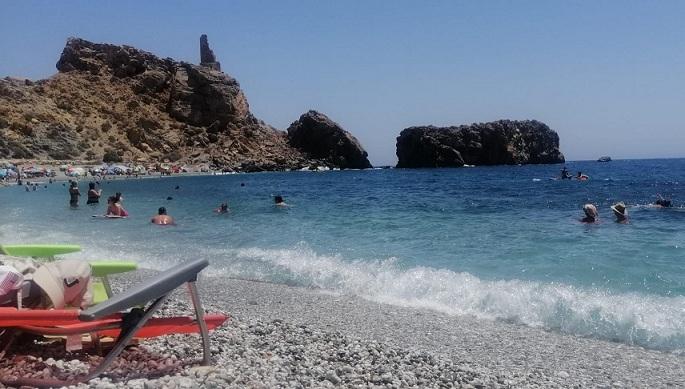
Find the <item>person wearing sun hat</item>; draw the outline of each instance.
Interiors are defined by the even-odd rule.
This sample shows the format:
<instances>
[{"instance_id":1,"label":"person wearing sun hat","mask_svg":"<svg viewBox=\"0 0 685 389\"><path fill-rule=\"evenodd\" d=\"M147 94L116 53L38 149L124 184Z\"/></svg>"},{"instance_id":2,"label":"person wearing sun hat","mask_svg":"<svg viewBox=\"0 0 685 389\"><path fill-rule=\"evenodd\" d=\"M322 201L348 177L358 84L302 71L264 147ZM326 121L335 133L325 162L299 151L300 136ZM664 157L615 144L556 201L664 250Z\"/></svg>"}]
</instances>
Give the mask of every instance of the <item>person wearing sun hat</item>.
<instances>
[{"instance_id":1,"label":"person wearing sun hat","mask_svg":"<svg viewBox=\"0 0 685 389\"><path fill-rule=\"evenodd\" d=\"M33 282L42 290L44 294L50 301L43 305L57 309L62 309L69 306L84 308L92 304L92 288L90 279L91 273L90 265L85 261L73 259L67 259L43 264L33 273L32 278Z\"/></svg>"},{"instance_id":2,"label":"person wearing sun hat","mask_svg":"<svg viewBox=\"0 0 685 389\"><path fill-rule=\"evenodd\" d=\"M580 220L583 223L596 223L598 218L598 212L596 206L592 204L588 203L583 206L583 210L585 214L584 218Z\"/></svg>"},{"instance_id":3,"label":"person wearing sun hat","mask_svg":"<svg viewBox=\"0 0 685 389\"><path fill-rule=\"evenodd\" d=\"M619 202L611 206L611 208L613 212L616 217L616 222L621 223L627 223L628 221L628 213L625 205L624 202Z\"/></svg>"},{"instance_id":4,"label":"person wearing sun hat","mask_svg":"<svg viewBox=\"0 0 685 389\"><path fill-rule=\"evenodd\" d=\"M67 307L74 307L85 308L91 305L93 298L91 276L91 268L88 262L82 260L68 259L45 263L25 258L3 257L0 261L0 284L2 288L0 295L0 306L17 305L32 308L48 308L63 309ZM21 289L21 295L17 294Z\"/></svg>"}]
</instances>

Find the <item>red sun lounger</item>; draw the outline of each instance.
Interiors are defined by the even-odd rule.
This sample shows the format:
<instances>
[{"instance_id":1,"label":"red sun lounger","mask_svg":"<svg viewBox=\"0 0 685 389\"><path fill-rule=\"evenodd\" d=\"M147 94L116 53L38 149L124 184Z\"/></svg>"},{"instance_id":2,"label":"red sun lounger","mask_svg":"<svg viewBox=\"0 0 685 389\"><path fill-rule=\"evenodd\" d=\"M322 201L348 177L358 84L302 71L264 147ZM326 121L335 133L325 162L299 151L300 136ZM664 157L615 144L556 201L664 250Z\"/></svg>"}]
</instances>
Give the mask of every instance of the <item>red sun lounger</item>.
<instances>
[{"instance_id":1,"label":"red sun lounger","mask_svg":"<svg viewBox=\"0 0 685 389\"><path fill-rule=\"evenodd\" d=\"M134 337L144 338L177 333L200 333L203 347L203 365L210 364L209 337L208 331L221 325L228 318L222 314L205 314L196 287L197 276L208 264L208 260L195 260L174 267L97 305L84 310L51 310L0 308L0 330L4 329L8 332L27 332L43 335L70 335L89 334L97 338L101 336L116 337L115 343L99 365L87 375L77 381L81 382L87 381L102 374ZM187 282L196 317L151 318L154 312L158 310L171 292ZM78 382L48 380L43 381L35 380L5 380L0 376L0 383L13 386L21 385L44 386L72 385ZM148 305L146 308L131 308Z\"/></svg>"}]
</instances>

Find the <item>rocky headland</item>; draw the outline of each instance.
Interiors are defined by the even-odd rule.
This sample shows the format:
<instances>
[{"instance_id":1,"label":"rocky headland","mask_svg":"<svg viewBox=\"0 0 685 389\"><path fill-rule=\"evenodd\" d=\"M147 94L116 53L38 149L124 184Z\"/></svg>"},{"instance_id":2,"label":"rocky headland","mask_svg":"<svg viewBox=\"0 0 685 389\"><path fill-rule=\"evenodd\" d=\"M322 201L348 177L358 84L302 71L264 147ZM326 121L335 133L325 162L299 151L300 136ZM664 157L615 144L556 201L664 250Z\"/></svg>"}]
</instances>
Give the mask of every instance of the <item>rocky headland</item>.
<instances>
[{"instance_id":1,"label":"rocky headland","mask_svg":"<svg viewBox=\"0 0 685 389\"><path fill-rule=\"evenodd\" d=\"M404 129L397 139L398 168L460 167L465 165L543 164L564 163L564 157L559 148L559 138L556 132L543 123L533 120L520 121L500 120L494 122L448 127L421 126Z\"/></svg>"},{"instance_id":2,"label":"rocky headland","mask_svg":"<svg viewBox=\"0 0 685 389\"><path fill-rule=\"evenodd\" d=\"M366 153L357 139L334 122L325 115L315 111L309 111L301 116L298 120L292 123L287 131L289 143L311 157L323 160L329 164L343 168L365 169L371 167Z\"/></svg>"},{"instance_id":3,"label":"rocky headland","mask_svg":"<svg viewBox=\"0 0 685 389\"><path fill-rule=\"evenodd\" d=\"M290 135L259 120L250 111L248 102L237 80L221 71L221 66L209 46L207 37L203 35L200 40L200 65L176 61L170 58L161 58L133 47L94 43L78 38L69 39L56 65L59 72L48 79L37 81L7 78L0 80L0 158L21 159L162 162L205 164L224 170L241 171L283 170L322 166L333 168L370 167L365 151L356 139L324 115L311 111L302 116Z\"/></svg>"}]
</instances>

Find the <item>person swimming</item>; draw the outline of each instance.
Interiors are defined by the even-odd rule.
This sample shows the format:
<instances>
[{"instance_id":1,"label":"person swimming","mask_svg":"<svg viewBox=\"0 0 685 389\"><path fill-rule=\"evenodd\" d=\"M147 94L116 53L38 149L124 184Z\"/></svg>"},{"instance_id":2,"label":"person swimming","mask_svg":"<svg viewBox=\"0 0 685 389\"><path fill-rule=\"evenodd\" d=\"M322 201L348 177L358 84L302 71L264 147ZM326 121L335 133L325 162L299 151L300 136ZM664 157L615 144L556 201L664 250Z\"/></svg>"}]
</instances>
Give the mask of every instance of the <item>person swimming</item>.
<instances>
[{"instance_id":1,"label":"person swimming","mask_svg":"<svg viewBox=\"0 0 685 389\"><path fill-rule=\"evenodd\" d=\"M129 216L128 212L125 210L121 204L123 198L122 193L118 192L113 196L108 197L108 206L106 214L107 215L125 217Z\"/></svg>"},{"instance_id":2,"label":"person swimming","mask_svg":"<svg viewBox=\"0 0 685 389\"><path fill-rule=\"evenodd\" d=\"M89 186L89 190L87 194L87 204L97 204L99 203L99 199L101 196L101 190L95 188L95 183L90 181Z\"/></svg>"},{"instance_id":3,"label":"person swimming","mask_svg":"<svg viewBox=\"0 0 685 389\"><path fill-rule=\"evenodd\" d=\"M670 199L666 199L661 196L662 195L657 194L658 199L656 200L655 205L659 207L666 208L668 208L672 207L672 202Z\"/></svg>"},{"instance_id":4,"label":"person swimming","mask_svg":"<svg viewBox=\"0 0 685 389\"><path fill-rule=\"evenodd\" d=\"M628 213L625 205L623 202L619 202L611 206L611 208L613 212L616 217L616 222L619 223L624 224L628 223Z\"/></svg>"},{"instance_id":5,"label":"person swimming","mask_svg":"<svg viewBox=\"0 0 685 389\"><path fill-rule=\"evenodd\" d=\"M215 209L215 213L216 212L220 214L224 214L229 212L229 210L227 202L225 202L220 204L219 208Z\"/></svg>"},{"instance_id":6,"label":"person swimming","mask_svg":"<svg viewBox=\"0 0 685 389\"><path fill-rule=\"evenodd\" d=\"M590 177L584 174L580 171L579 172L578 170L577 175L575 178L582 181L590 179L588 178Z\"/></svg>"},{"instance_id":7,"label":"person swimming","mask_svg":"<svg viewBox=\"0 0 685 389\"><path fill-rule=\"evenodd\" d=\"M570 173L568 171L566 167L567 166L564 166L561 171L561 179L571 179L572 177Z\"/></svg>"},{"instance_id":8,"label":"person swimming","mask_svg":"<svg viewBox=\"0 0 685 389\"><path fill-rule=\"evenodd\" d=\"M598 212L596 206L592 204L588 203L583 206L583 210L585 214L585 217L580 220L583 223L594 223L598 222Z\"/></svg>"},{"instance_id":9,"label":"person swimming","mask_svg":"<svg viewBox=\"0 0 685 389\"><path fill-rule=\"evenodd\" d=\"M284 207L289 205L285 203L283 197L279 195L278 195L274 197L275 204L276 206L280 206Z\"/></svg>"},{"instance_id":10,"label":"person swimming","mask_svg":"<svg viewBox=\"0 0 685 389\"><path fill-rule=\"evenodd\" d=\"M173 217L172 217L168 215L165 207L160 207L158 210L158 214L152 217L151 219L151 223L159 225L171 225L175 224Z\"/></svg>"},{"instance_id":11,"label":"person swimming","mask_svg":"<svg viewBox=\"0 0 685 389\"><path fill-rule=\"evenodd\" d=\"M79 198L81 195L78 187L78 183L75 181L71 181L68 191L70 195L70 206L73 207L77 207L78 205Z\"/></svg>"}]
</instances>

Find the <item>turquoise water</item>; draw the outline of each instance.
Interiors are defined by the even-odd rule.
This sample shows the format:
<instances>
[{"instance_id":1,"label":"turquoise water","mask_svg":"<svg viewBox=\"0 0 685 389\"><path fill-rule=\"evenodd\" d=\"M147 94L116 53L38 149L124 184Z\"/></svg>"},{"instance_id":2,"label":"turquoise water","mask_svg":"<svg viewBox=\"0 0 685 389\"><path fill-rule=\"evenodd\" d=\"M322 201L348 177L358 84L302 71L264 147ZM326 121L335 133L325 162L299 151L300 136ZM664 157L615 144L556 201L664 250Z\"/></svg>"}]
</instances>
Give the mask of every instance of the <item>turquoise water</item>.
<instances>
[{"instance_id":1,"label":"turquoise water","mask_svg":"<svg viewBox=\"0 0 685 389\"><path fill-rule=\"evenodd\" d=\"M675 352L685 351L685 233L682 227L685 220L685 159L570 163L566 165L574 172L581 170L592 178L587 182L549 180L560 171L561 165L486 167L426 170L387 170L267 173L195 177L180 177L104 182L104 197L120 190L131 217L126 220L93 219L91 215L104 213L104 204L69 209L67 189L60 182L27 194L21 186L0 189L0 242L58 242L83 244L84 251L74 256L90 259L126 259L159 269L188 258L209 258L213 274L321 288L335 292L357 295L375 301L511 322ZM158 207L165 205L179 226L162 228L148 223ZM614 224L609 205L621 200L629 204L630 225ZM598 205L601 223L594 225L580 224L583 203L592 202ZM676 208L667 210L650 208L657 192L673 198ZM273 194L282 194L291 207L282 210L272 205ZM215 214L212 210L227 199L232 211L226 215ZM83 182L80 189L84 194L88 186Z\"/></svg>"}]
</instances>

